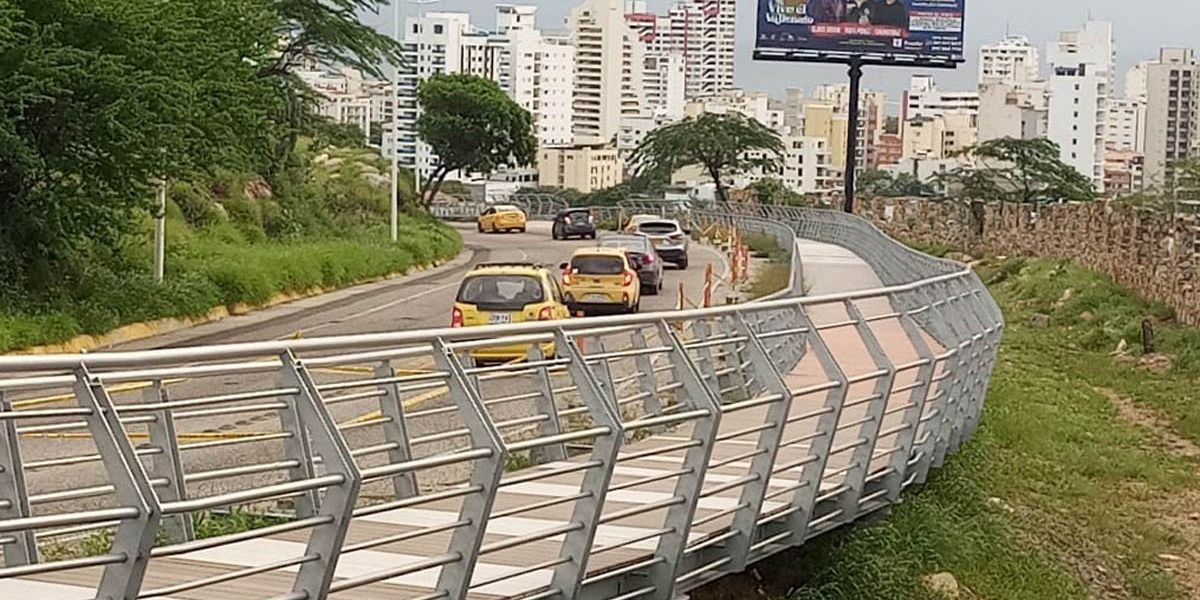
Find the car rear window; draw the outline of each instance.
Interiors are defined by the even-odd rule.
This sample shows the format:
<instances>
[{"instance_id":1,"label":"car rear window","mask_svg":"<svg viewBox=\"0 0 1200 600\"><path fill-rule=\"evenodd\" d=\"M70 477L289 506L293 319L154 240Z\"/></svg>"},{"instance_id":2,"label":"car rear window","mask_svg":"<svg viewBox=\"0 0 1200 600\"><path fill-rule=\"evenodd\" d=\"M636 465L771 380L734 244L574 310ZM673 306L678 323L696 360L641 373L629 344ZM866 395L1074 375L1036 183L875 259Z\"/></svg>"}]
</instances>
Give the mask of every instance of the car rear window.
<instances>
[{"instance_id":1,"label":"car rear window","mask_svg":"<svg viewBox=\"0 0 1200 600\"><path fill-rule=\"evenodd\" d=\"M600 246L606 248L616 248L629 251L638 252L646 252L648 249L648 242L643 238L620 238L616 239L611 239L601 240Z\"/></svg>"},{"instance_id":2,"label":"car rear window","mask_svg":"<svg viewBox=\"0 0 1200 600\"><path fill-rule=\"evenodd\" d=\"M530 304L542 303L546 298L541 281L535 277L519 275L477 275L465 279L460 287L457 299L458 303L475 305L484 310L518 310Z\"/></svg>"},{"instance_id":3,"label":"car rear window","mask_svg":"<svg viewBox=\"0 0 1200 600\"><path fill-rule=\"evenodd\" d=\"M657 235L666 235L678 233L679 227L675 223L667 222L646 222L638 225L638 230L646 234Z\"/></svg>"},{"instance_id":4,"label":"car rear window","mask_svg":"<svg viewBox=\"0 0 1200 600\"><path fill-rule=\"evenodd\" d=\"M584 210L580 210L578 211L571 211L565 214L566 216L574 219L587 219L590 215L590 211Z\"/></svg>"},{"instance_id":5,"label":"car rear window","mask_svg":"<svg viewBox=\"0 0 1200 600\"><path fill-rule=\"evenodd\" d=\"M615 275L620 274L624 271L625 265L623 260L613 256L593 255L576 256L572 261L571 265L573 270L579 274L590 275Z\"/></svg>"}]
</instances>

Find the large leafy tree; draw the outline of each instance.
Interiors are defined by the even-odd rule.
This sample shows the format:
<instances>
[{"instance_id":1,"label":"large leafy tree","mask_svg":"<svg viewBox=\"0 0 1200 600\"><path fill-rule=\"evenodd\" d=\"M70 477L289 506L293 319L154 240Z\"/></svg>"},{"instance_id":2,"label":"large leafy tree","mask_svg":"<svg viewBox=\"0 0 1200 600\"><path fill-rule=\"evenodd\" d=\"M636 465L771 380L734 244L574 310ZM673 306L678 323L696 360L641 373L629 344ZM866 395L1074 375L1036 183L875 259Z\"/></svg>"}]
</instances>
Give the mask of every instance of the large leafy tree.
<instances>
[{"instance_id":1,"label":"large leafy tree","mask_svg":"<svg viewBox=\"0 0 1200 600\"><path fill-rule=\"evenodd\" d=\"M759 168L767 173L775 173L781 170L784 147L779 135L757 121L739 114L706 114L662 127L649 133L634 153L632 161L640 174L670 174L683 167L700 166L712 179L717 188L717 198L722 201L728 201L727 178Z\"/></svg>"},{"instance_id":2,"label":"large leafy tree","mask_svg":"<svg viewBox=\"0 0 1200 600\"><path fill-rule=\"evenodd\" d=\"M757 203L767 205L803 206L805 202L804 196L794 191L778 178L768 177L759 180L751 184L749 188Z\"/></svg>"},{"instance_id":3,"label":"large leafy tree","mask_svg":"<svg viewBox=\"0 0 1200 600\"><path fill-rule=\"evenodd\" d=\"M519 166L533 163L537 145L533 132L532 116L515 102L493 81L469 74L435 75L422 82L418 90L418 101L422 112L417 123L418 134L437 156L435 167L421 185L426 204L431 203L449 174L458 171L488 173L502 166Z\"/></svg>"},{"instance_id":4,"label":"large leafy tree","mask_svg":"<svg viewBox=\"0 0 1200 600\"><path fill-rule=\"evenodd\" d=\"M1091 201L1098 198L1092 181L1061 160L1059 146L1048 139L1025 140L1009 138L988 141L965 149L961 154L966 161L963 165L940 176L939 180L949 192L971 200L1038 204L1062 201Z\"/></svg>"},{"instance_id":5,"label":"large leafy tree","mask_svg":"<svg viewBox=\"0 0 1200 600\"><path fill-rule=\"evenodd\" d=\"M255 77L257 50L271 45L274 16L258 2L144 2L133 0L10 0L0 6L0 104L0 278L10 291L70 284L74 255L119 247L152 194L153 180L222 167L241 169L255 166L270 146L270 115L277 102L271 87Z\"/></svg>"},{"instance_id":6,"label":"large leafy tree","mask_svg":"<svg viewBox=\"0 0 1200 600\"><path fill-rule=\"evenodd\" d=\"M926 197L934 194L934 187L909 173L902 173L894 175L886 171L874 170L865 173L858 177L856 185L857 192L865 196L882 197Z\"/></svg>"}]
</instances>

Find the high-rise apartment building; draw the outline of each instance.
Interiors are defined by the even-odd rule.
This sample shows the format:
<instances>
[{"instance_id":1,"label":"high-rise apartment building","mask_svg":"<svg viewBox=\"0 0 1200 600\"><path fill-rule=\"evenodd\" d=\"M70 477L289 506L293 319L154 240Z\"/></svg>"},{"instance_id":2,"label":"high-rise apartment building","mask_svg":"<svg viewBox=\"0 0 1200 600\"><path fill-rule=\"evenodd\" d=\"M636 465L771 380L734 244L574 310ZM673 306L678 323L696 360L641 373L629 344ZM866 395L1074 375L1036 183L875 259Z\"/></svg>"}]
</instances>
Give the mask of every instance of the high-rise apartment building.
<instances>
[{"instance_id":1,"label":"high-rise apartment building","mask_svg":"<svg viewBox=\"0 0 1200 600\"><path fill-rule=\"evenodd\" d=\"M950 111L963 111L979 113L980 99L978 90L966 91L946 91L939 89L933 76L925 74L918 74L911 77L909 90L905 91L903 95L901 121L922 117L935 117Z\"/></svg>"},{"instance_id":2,"label":"high-rise apartment building","mask_svg":"<svg viewBox=\"0 0 1200 600\"><path fill-rule=\"evenodd\" d=\"M1200 69L1194 50L1182 48L1163 48L1157 61L1147 66L1147 110L1145 144L1145 179L1148 186L1164 189L1174 188L1177 162L1200 152Z\"/></svg>"},{"instance_id":3,"label":"high-rise apartment building","mask_svg":"<svg viewBox=\"0 0 1200 600\"><path fill-rule=\"evenodd\" d=\"M981 46L978 80L980 84L997 83L1011 84L1018 87L1035 83L1039 80L1040 62L1038 49L1028 38L1021 36L1009 36L998 43Z\"/></svg>"},{"instance_id":4,"label":"high-rise apartment building","mask_svg":"<svg viewBox=\"0 0 1200 600\"><path fill-rule=\"evenodd\" d=\"M625 7L628 21L645 45L647 56L659 56L680 55L684 63L685 73L684 82L686 99L691 100L724 92L734 88L736 0L678 0L664 16L648 12L645 0L626 0Z\"/></svg>"},{"instance_id":5,"label":"high-rise apartment building","mask_svg":"<svg viewBox=\"0 0 1200 600\"><path fill-rule=\"evenodd\" d=\"M1105 137L1106 150L1125 152L1143 152L1145 145L1145 133L1147 113L1145 101L1140 99L1122 98L1109 99L1108 114Z\"/></svg>"},{"instance_id":6,"label":"high-rise apartment building","mask_svg":"<svg viewBox=\"0 0 1200 600\"><path fill-rule=\"evenodd\" d=\"M508 70L499 79L507 93L534 117L535 133L540 146L561 146L572 144L575 78L575 47L569 36L544 34L535 27L537 7L501 4L496 7L497 30L493 38L501 38L493 42L505 45L505 56L501 62Z\"/></svg>"},{"instance_id":7,"label":"high-rise apartment building","mask_svg":"<svg viewBox=\"0 0 1200 600\"><path fill-rule=\"evenodd\" d=\"M616 140L621 131L622 119L644 119L645 85L645 54L643 42L626 22L624 0L586 0L571 11L567 21L576 49L574 116L573 128L577 144L602 144Z\"/></svg>"},{"instance_id":8,"label":"high-rise apartment building","mask_svg":"<svg viewBox=\"0 0 1200 600\"><path fill-rule=\"evenodd\" d=\"M483 53L466 50L468 36L473 33L468 15L464 13L448 13L437 12L407 18L404 23L403 55L406 68L402 68L398 84L398 113L399 128L397 145L400 165L414 170L419 180L423 180L434 168L437 158L428 146L419 140L416 131L418 112L416 93L419 82L438 74L464 72L464 62L483 70Z\"/></svg>"},{"instance_id":9,"label":"high-rise apartment building","mask_svg":"<svg viewBox=\"0 0 1200 600\"><path fill-rule=\"evenodd\" d=\"M1048 137L1060 146L1061 159L1092 180L1097 190L1103 193L1105 178L1105 148L1108 135L1109 101L1115 85L1115 47L1111 23L1091 21L1082 30L1062 32L1058 41L1050 45L1048 56L1051 71L1047 89L1049 98Z\"/></svg>"}]
</instances>

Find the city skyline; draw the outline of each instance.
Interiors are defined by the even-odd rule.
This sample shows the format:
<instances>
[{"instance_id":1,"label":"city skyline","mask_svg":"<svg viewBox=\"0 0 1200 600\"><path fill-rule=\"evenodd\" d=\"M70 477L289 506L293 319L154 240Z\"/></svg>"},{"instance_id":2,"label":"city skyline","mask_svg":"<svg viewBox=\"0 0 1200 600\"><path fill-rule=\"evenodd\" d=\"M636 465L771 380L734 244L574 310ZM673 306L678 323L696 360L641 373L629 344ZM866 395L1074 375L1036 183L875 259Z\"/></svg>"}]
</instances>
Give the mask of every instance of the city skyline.
<instances>
[{"instance_id":1,"label":"city skyline","mask_svg":"<svg viewBox=\"0 0 1200 600\"><path fill-rule=\"evenodd\" d=\"M1156 58L1161 46L1191 47L1193 25L1200 16L1200 7L1181 7L1167 0L1145 0L1132 15L1128 3L1117 0L1090 0L1086 6L1067 6L1035 0L1008 0L1004 4L973 0L967 3L967 62L954 71L932 71L943 89L970 89L976 85L979 49L981 45L997 42L1008 33L1029 37L1042 53L1061 31L1077 28L1089 19L1113 21L1117 46L1117 78L1119 87L1127 70L1139 62ZM735 85L740 88L765 91L781 98L787 87L800 87L810 91L822 83L839 82L845 78L843 67L759 62L751 60L757 0L736 0L738 13ZM449 11L469 13L474 24L487 29L495 27L495 3L476 0L441 0L427 5L424 0L419 4L404 2L402 9L407 17L421 11ZM927 71L903 68L868 68L864 83L865 87L887 92L893 103L899 102L899 94L907 88L911 74ZM538 6L537 27L549 30L565 30L565 19L571 8L579 3L573 0L520 0L506 3ZM385 32L391 32L391 11L389 7L382 15L366 14L362 19ZM673 2L669 0L646 0L652 12L664 13ZM1162 15L1176 15L1167 20Z\"/></svg>"}]
</instances>

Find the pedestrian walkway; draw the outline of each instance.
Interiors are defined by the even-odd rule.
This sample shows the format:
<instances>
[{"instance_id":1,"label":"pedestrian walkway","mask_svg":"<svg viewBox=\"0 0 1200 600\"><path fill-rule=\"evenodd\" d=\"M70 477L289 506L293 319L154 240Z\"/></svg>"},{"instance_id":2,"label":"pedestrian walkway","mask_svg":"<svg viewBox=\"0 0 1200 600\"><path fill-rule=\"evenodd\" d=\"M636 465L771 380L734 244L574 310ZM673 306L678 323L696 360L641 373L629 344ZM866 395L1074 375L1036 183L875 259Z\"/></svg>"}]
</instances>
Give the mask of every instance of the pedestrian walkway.
<instances>
[{"instance_id":1,"label":"pedestrian walkway","mask_svg":"<svg viewBox=\"0 0 1200 600\"><path fill-rule=\"evenodd\" d=\"M737 544L746 511L761 501L750 522L756 535L744 544L752 558L766 556L884 506L918 477L912 470L917 454L931 447L931 424L945 417L933 405L949 398L944 350L884 296L811 305L806 313L821 339L810 339L798 364L782 378L792 396L784 414L770 398L771 385L743 377L737 385L763 390L751 398L725 400L677 575L681 589L718 576L730 564L727 555ZM673 405L681 420L624 443L612 473L588 557L584 589L620 589L609 597L654 597L654 589L630 584L659 564L671 534L679 532L677 512L697 437L704 438L703 417L681 419L692 409L682 400ZM585 453L505 474L493 499L470 585L469 598L552 598L556 572L574 560L564 542L583 527L579 505L595 494L587 489L592 454ZM469 483L458 482L423 491L422 502L386 510L362 510L351 523L337 566L331 597L361 600L443 597L441 570L463 558L455 555L455 536L473 524L462 522ZM298 529L206 548L198 541L194 552L151 560L139 596L183 600L239 600L287 597L302 565L312 561L310 530ZM804 240L800 245L809 297L883 287L868 264L844 248ZM0 598L71 600L93 598L104 567L99 566L0 581ZM777 425L778 446L758 499L746 490L761 478L764 432Z\"/></svg>"}]
</instances>

